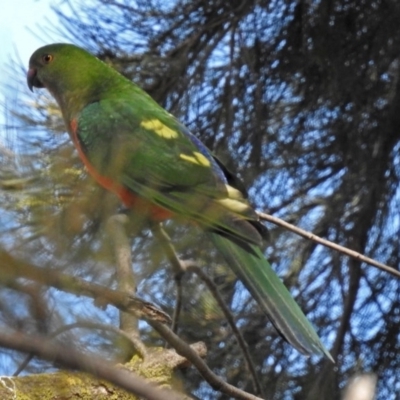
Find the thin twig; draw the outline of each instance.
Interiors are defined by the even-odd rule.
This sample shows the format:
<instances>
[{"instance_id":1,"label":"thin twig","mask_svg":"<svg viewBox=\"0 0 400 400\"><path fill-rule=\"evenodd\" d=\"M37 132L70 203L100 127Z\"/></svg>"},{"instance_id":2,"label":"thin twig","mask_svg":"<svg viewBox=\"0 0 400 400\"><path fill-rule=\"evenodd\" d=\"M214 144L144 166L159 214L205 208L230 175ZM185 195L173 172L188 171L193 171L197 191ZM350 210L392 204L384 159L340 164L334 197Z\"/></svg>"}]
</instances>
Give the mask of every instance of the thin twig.
<instances>
[{"instance_id":1,"label":"thin twig","mask_svg":"<svg viewBox=\"0 0 400 400\"><path fill-rule=\"evenodd\" d=\"M368 257L365 256L360 253L355 251L339 245L328 240L322 238L308 231L304 230L284 221L281 219L264 213L258 212L260 219L267 221L279 226L283 227L288 230L293 232L309 240L313 241L322 245L340 252L346 255L356 259L360 261L376 267L397 277L400 278L400 271L393 268Z\"/></svg>"},{"instance_id":2,"label":"thin twig","mask_svg":"<svg viewBox=\"0 0 400 400\"><path fill-rule=\"evenodd\" d=\"M48 327L47 326L48 316L50 313L48 306L43 296L39 294L43 290L42 286L36 283L21 283L17 281L12 282L8 282L7 287L30 296L31 300L30 307L34 315L35 320L37 324L40 334L46 335ZM24 359L18 367L13 376L19 375L27 366L33 357L33 355L31 354Z\"/></svg>"},{"instance_id":3,"label":"thin twig","mask_svg":"<svg viewBox=\"0 0 400 400\"><path fill-rule=\"evenodd\" d=\"M175 276L176 286L177 289L176 298L174 310L172 317L172 321L171 328L174 333L178 333L180 314L181 316L182 304L183 292L182 279L179 277Z\"/></svg>"},{"instance_id":4,"label":"thin twig","mask_svg":"<svg viewBox=\"0 0 400 400\"><path fill-rule=\"evenodd\" d=\"M257 376L255 366L249 352L248 346L236 324L234 317L222 298L215 284L207 275L202 268L198 266L195 262L189 261L182 262L182 263L186 270L195 273L206 285L213 296L216 300L223 313L225 318L230 326L242 352L252 379L254 388L256 393L264 397L265 395Z\"/></svg>"},{"instance_id":5,"label":"thin twig","mask_svg":"<svg viewBox=\"0 0 400 400\"><path fill-rule=\"evenodd\" d=\"M71 324L65 325L59 328L50 335L51 338L53 338L68 330L79 328L103 330L112 332L122 337L128 341L137 351L141 358L144 359L146 355L146 349L144 345L141 341L137 341L135 337L132 336L126 332L112 325L104 324L96 322L86 321L81 321Z\"/></svg>"},{"instance_id":6,"label":"thin twig","mask_svg":"<svg viewBox=\"0 0 400 400\"><path fill-rule=\"evenodd\" d=\"M210 385L214 389L236 399L243 400L263 400L258 397L229 384L212 372L205 362L201 358L190 346L176 335L167 325L152 321L147 322L173 347L177 353L184 357L192 363L203 377Z\"/></svg>"},{"instance_id":7,"label":"thin twig","mask_svg":"<svg viewBox=\"0 0 400 400\"><path fill-rule=\"evenodd\" d=\"M177 291L176 295L176 299L172 321L171 328L174 333L177 333L179 320L181 312L182 306L182 298L183 294L182 285L182 279L184 272L182 268L181 262L176 253L173 245L171 240L169 236L163 228L161 223L159 224L154 224L152 227L152 231L154 235L158 240L164 251L169 261L173 268Z\"/></svg>"},{"instance_id":8,"label":"thin twig","mask_svg":"<svg viewBox=\"0 0 400 400\"><path fill-rule=\"evenodd\" d=\"M167 257L173 268L174 274L179 276L184 274L181 263L176 253L175 249L169 236L163 228L161 224L157 224L152 226L152 231L157 239L158 239L165 252Z\"/></svg>"}]
</instances>

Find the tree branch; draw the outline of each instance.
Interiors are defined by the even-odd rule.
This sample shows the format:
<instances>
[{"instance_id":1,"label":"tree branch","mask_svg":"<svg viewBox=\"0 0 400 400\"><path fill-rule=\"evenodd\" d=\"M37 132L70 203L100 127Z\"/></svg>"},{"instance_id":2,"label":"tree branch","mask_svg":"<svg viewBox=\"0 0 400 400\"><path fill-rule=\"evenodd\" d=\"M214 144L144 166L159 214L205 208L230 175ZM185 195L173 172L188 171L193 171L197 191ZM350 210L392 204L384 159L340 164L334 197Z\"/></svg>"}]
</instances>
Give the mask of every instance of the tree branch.
<instances>
[{"instance_id":1,"label":"tree branch","mask_svg":"<svg viewBox=\"0 0 400 400\"><path fill-rule=\"evenodd\" d=\"M278 226L280 226L305 238L337 251L341 253L356 259L360 261L376 267L397 277L400 278L400 271L393 268L361 254L355 251L339 245L328 240L322 238L308 231L302 229L284 221L281 219L270 215L265 213L258 212L257 213L261 220L264 220L272 223Z\"/></svg>"},{"instance_id":2,"label":"tree branch","mask_svg":"<svg viewBox=\"0 0 400 400\"><path fill-rule=\"evenodd\" d=\"M114 306L120 310L134 315L138 318L143 318L147 320L155 320L164 323L169 323L171 320L168 315L151 303L142 300L118 291L109 289L103 286L85 281L48 268L39 268L25 261L17 259L2 249L0 249L0 280L6 284L9 280L13 281L18 278L24 278L47 285L66 292L93 298L99 306L104 306L110 304Z\"/></svg>"}]
</instances>

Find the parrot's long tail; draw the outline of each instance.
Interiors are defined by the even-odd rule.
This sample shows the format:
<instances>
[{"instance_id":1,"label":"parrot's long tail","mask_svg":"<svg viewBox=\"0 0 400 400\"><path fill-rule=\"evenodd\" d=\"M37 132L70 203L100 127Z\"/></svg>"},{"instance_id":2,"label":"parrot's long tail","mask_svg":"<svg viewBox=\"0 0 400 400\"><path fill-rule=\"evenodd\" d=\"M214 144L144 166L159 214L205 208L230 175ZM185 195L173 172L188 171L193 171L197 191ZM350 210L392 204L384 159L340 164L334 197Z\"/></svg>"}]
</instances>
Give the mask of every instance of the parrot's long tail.
<instances>
[{"instance_id":1,"label":"parrot's long tail","mask_svg":"<svg viewBox=\"0 0 400 400\"><path fill-rule=\"evenodd\" d=\"M306 355L320 355L325 354L329 359L333 361L332 357L326 348L324 347L314 329L283 283L275 273L257 245L251 245L251 252L247 251L230 240L215 233L209 232L209 236L216 247L221 253L230 266L262 308L267 314L273 324L283 337L300 352Z\"/></svg>"}]
</instances>

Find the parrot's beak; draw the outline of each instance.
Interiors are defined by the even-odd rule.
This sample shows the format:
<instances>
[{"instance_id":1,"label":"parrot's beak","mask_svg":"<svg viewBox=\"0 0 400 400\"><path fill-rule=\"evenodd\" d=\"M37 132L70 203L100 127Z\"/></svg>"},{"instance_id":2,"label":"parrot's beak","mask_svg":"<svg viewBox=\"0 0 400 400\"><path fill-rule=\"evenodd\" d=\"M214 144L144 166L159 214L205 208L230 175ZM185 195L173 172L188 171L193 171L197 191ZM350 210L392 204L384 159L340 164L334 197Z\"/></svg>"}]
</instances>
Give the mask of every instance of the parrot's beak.
<instances>
[{"instance_id":1,"label":"parrot's beak","mask_svg":"<svg viewBox=\"0 0 400 400\"><path fill-rule=\"evenodd\" d=\"M27 75L27 83L30 90L33 91L33 87L39 88L43 88L44 86L38 78L37 75L37 70L34 68L29 68Z\"/></svg>"}]
</instances>

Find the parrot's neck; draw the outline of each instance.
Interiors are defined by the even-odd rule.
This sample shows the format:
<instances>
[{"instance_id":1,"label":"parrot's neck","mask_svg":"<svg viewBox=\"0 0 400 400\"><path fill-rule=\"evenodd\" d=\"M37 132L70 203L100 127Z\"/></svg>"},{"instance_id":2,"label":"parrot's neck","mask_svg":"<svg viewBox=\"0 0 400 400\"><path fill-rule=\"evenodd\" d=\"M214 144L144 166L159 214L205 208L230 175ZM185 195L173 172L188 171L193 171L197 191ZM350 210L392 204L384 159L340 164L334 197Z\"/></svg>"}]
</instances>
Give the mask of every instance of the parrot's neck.
<instances>
[{"instance_id":1,"label":"parrot's neck","mask_svg":"<svg viewBox=\"0 0 400 400\"><path fill-rule=\"evenodd\" d=\"M63 90L50 91L60 106L64 119L68 126L71 121L77 118L83 109L90 104L100 101L105 97L109 97L111 93L115 91L117 92L121 86L126 86L127 82L118 81L114 82L111 80L102 83L102 85L94 86L89 83L77 86L73 85Z\"/></svg>"},{"instance_id":2,"label":"parrot's neck","mask_svg":"<svg viewBox=\"0 0 400 400\"><path fill-rule=\"evenodd\" d=\"M65 120L68 123L79 116L80 112L88 105L101 100L125 91L127 86L133 85L129 80L122 76L115 70L101 61L95 58L90 58L84 66L80 66L78 72L75 68L66 69L63 73L63 79L48 81L46 87L56 100L60 107Z\"/></svg>"},{"instance_id":3,"label":"parrot's neck","mask_svg":"<svg viewBox=\"0 0 400 400\"><path fill-rule=\"evenodd\" d=\"M71 121L78 116L84 107L85 102L82 102L81 91L75 90L77 91L69 91L61 92L53 92L50 90L51 93L56 100L62 112L64 119L68 126Z\"/></svg>"}]
</instances>

